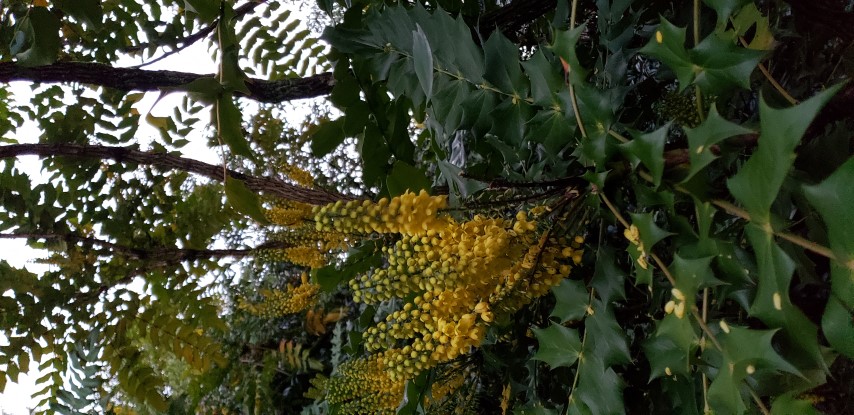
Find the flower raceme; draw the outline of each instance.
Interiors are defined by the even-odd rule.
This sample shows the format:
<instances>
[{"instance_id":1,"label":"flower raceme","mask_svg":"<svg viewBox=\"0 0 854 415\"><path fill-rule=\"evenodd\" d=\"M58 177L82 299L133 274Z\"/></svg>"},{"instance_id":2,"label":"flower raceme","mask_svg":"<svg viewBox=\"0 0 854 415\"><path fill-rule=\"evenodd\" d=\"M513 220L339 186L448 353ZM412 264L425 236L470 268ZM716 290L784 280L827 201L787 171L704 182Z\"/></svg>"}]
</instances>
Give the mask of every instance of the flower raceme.
<instances>
[{"instance_id":1,"label":"flower raceme","mask_svg":"<svg viewBox=\"0 0 854 415\"><path fill-rule=\"evenodd\" d=\"M441 212L448 206L446 196L431 196L423 191L417 195L409 192L389 200L341 202L313 209L317 231L335 231L353 234L392 234L398 239L393 244L382 248L387 265L350 280L354 301L373 304L394 299L413 298L364 333L365 349L378 357L391 379L397 381L411 379L421 372L464 355L481 345L489 325L498 318L506 318L533 299L545 294L570 273L571 267L581 261L581 237L567 241L538 230L538 225L524 210L509 219L477 215L468 220L459 221Z\"/></svg>"}]
</instances>

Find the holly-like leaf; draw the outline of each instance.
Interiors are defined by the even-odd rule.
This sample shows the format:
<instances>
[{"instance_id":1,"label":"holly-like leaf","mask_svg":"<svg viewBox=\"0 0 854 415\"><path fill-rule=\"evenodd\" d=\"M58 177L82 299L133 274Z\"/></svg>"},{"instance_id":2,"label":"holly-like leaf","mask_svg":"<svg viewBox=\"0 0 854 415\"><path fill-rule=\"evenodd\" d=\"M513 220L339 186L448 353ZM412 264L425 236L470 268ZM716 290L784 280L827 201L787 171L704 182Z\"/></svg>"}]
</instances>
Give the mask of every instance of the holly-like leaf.
<instances>
[{"instance_id":1,"label":"holly-like leaf","mask_svg":"<svg viewBox=\"0 0 854 415\"><path fill-rule=\"evenodd\" d=\"M712 146L730 137L741 134L748 134L753 131L729 121L722 117L718 112L715 105L712 106L705 120L697 128L686 128L685 130L688 140L688 148L690 160L690 169L688 174L684 181L686 182L710 163L717 158L711 151Z\"/></svg>"},{"instance_id":2,"label":"holly-like leaf","mask_svg":"<svg viewBox=\"0 0 854 415\"><path fill-rule=\"evenodd\" d=\"M625 276L622 270L617 266L614 252L612 247L605 245L599 247L596 251L596 265L593 278L590 284L596 291L597 295L607 304L617 299L625 299Z\"/></svg>"},{"instance_id":3,"label":"holly-like leaf","mask_svg":"<svg viewBox=\"0 0 854 415\"><path fill-rule=\"evenodd\" d=\"M654 221L654 217L652 213L630 213L630 217L632 218L632 224L638 228L640 241L642 242L647 253L649 253L658 242L673 234L657 226Z\"/></svg>"},{"instance_id":4,"label":"holly-like leaf","mask_svg":"<svg viewBox=\"0 0 854 415\"><path fill-rule=\"evenodd\" d=\"M740 9L732 20L733 29L737 35L742 36L749 32L752 27L753 31L753 35L746 47L754 50L771 50L775 41L769 24L769 20L767 16L763 16L756 6L754 2L750 1Z\"/></svg>"},{"instance_id":5,"label":"holly-like leaf","mask_svg":"<svg viewBox=\"0 0 854 415\"><path fill-rule=\"evenodd\" d=\"M734 11L739 10L747 3L752 1L750 0L702 0L705 4L714 9L717 15L717 27L722 28L726 26L728 19Z\"/></svg>"},{"instance_id":6,"label":"holly-like leaf","mask_svg":"<svg viewBox=\"0 0 854 415\"><path fill-rule=\"evenodd\" d=\"M432 94L433 82L433 54L429 42L420 25L416 24L416 30L412 31L413 41L413 62L416 76L427 100L431 99Z\"/></svg>"},{"instance_id":7,"label":"holly-like leaf","mask_svg":"<svg viewBox=\"0 0 854 415\"><path fill-rule=\"evenodd\" d=\"M725 39L714 33L706 37L693 49L685 50L685 28L678 28L662 17L662 22L653 36L640 52L656 58L673 70L677 77L680 91L684 90L690 83L695 83L709 94L720 94L735 85L749 90L750 75L762 57L763 52L738 47L731 40Z\"/></svg>"},{"instance_id":8,"label":"holly-like leaf","mask_svg":"<svg viewBox=\"0 0 854 415\"><path fill-rule=\"evenodd\" d=\"M580 25L571 30L556 30L554 34L554 40L551 48L561 61L564 70L569 80L573 85L582 84L586 81L587 72L581 65L578 59L576 51L576 45L580 38L581 34L585 30L585 25Z\"/></svg>"},{"instance_id":9,"label":"holly-like leaf","mask_svg":"<svg viewBox=\"0 0 854 415\"><path fill-rule=\"evenodd\" d=\"M551 324L548 328L544 329L536 328L532 329L538 341L539 345L538 349L532 359L543 361L553 368L564 366L570 366L575 363L578 358L581 351L581 342L577 330L568 328L558 324Z\"/></svg>"},{"instance_id":10,"label":"holly-like leaf","mask_svg":"<svg viewBox=\"0 0 854 415\"><path fill-rule=\"evenodd\" d=\"M579 366L579 377L576 389L572 393L569 403L568 414L620 414L625 412L622 394L623 382L613 369L606 367L602 360L596 357L589 357L586 352Z\"/></svg>"},{"instance_id":11,"label":"holly-like leaf","mask_svg":"<svg viewBox=\"0 0 854 415\"><path fill-rule=\"evenodd\" d=\"M589 305L588 303L589 297L587 290L582 281L564 279L559 285L551 288L556 300L556 303L550 315L552 317L557 317L561 323L572 320L579 320L584 316Z\"/></svg>"},{"instance_id":12,"label":"holly-like leaf","mask_svg":"<svg viewBox=\"0 0 854 415\"><path fill-rule=\"evenodd\" d=\"M716 336L722 348L726 360L737 367L731 370L739 369L746 370L748 365L753 365L755 370L766 369L781 372L788 372L796 375L800 373L797 369L778 354L772 344L772 339L778 330L754 330L737 326L728 326L729 332L720 331Z\"/></svg>"},{"instance_id":13,"label":"holly-like leaf","mask_svg":"<svg viewBox=\"0 0 854 415\"><path fill-rule=\"evenodd\" d=\"M703 288L715 286L723 284L723 282L717 279L714 275L710 266L713 257L709 257L693 259L687 259L682 257L677 253L669 267L675 281L675 288L679 289L685 296L685 302L688 304L693 304L697 291Z\"/></svg>"},{"instance_id":14,"label":"holly-like leaf","mask_svg":"<svg viewBox=\"0 0 854 415\"><path fill-rule=\"evenodd\" d=\"M810 360L818 367L825 366L817 341L817 329L798 307L792 304L789 294L789 289L795 265L791 258L775 243L773 236L765 228L752 224L747 225L746 233L755 251L759 274L757 292L750 309L750 314L757 317L770 327L783 328L782 333L784 339L789 345L788 350L798 350L799 357Z\"/></svg>"},{"instance_id":15,"label":"holly-like leaf","mask_svg":"<svg viewBox=\"0 0 854 415\"><path fill-rule=\"evenodd\" d=\"M828 89L796 106L783 109L773 109L763 99L760 103L760 118L761 132L758 148L735 176L728 180L727 185L734 197L743 204L750 215L753 222L761 224L768 224L770 220L770 207L777 195L785 177L792 165L795 157L794 150L812 120L818 112L838 90L840 85Z\"/></svg>"},{"instance_id":16,"label":"holly-like leaf","mask_svg":"<svg viewBox=\"0 0 854 415\"><path fill-rule=\"evenodd\" d=\"M662 17L660 25L651 39L639 52L654 57L663 63L675 73L679 83L680 92L693 82L697 68L695 69L692 63L688 52L685 47L686 37L686 29L677 27Z\"/></svg>"},{"instance_id":17,"label":"holly-like leaf","mask_svg":"<svg viewBox=\"0 0 854 415\"><path fill-rule=\"evenodd\" d=\"M729 39L725 39L715 34L710 34L703 41L690 51L692 62L701 69L696 74L694 82L705 92L711 94L717 94L722 93L735 85L745 89L750 89L750 75L761 60L765 52L743 48L736 45Z\"/></svg>"},{"instance_id":18,"label":"holly-like leaf","mask_svg":"<svg viewBox=\"0 0 854 415\"><path fill-rule=\"evenodd\" d=\"M854 260L854 208L854 186L852 186L852 178L854 178L854 158L850 158L820 184L804 187L804 192L809 201L820 213L827 227L829 243L837 257L838 263L854 267L850 261ZM854 292L852 296L844 297L854 301Z\"/></svg>"},{"instance_id":19,"label":"holly-like leaf","mask_svg":"<svg viewBox=\"0 0 854 415\"><path fill-rule=\"evenodd\" d=\"M585 358L593 356L600 359L602 363L609 366L611 365L627 363L631 360L625 333L617 321L612 308L600 300L595 300L591 306L592 314L585 319L586 340L583 354Z\"/></svg>"},{"instance_id":20,"label":"holly-like leaf","mask_svg":"<svg viewBox=\"0 0 854 415\"><path fill-rule=\"evenodd\" d=\"M545 107L551 107L557 105L558 101L553 95L564 87L563 81L557 68L546 59L542 50L537 50L531 58L521 63L531 84L531 96L535 104Z\"/></svg>"},{"instance_id":21,"label":"holly-like leaf","mask_svg":"<svg viewBox=\"0 0 854 415\"><path fill-rule=\"evenodd\" d=\"M658 129L649 133L637 135L634 139L627 143L621 145L622 150L639 159L649 170L653 178L653 183L656 187L660 184L662 175L664 170L664 145L667 139L667 135L670 127L670 122Z\"/></svg>"},{"instance_id":22,"label":"holly-like leaf","mask_svg":"<svg viewBox=\"0 0 854 415\"><path fill-rule=\"evenodd\" d=\"M650 363L650 380L664 376L678 375L691 376L690 360L694 353L698 344L696 331L689 318L679 318L673 314L668 314L661 320L657 322L655 334L643 344L645 355Z\"/></svg>"},{"instance_id":23,"label":"holly-like leaf","mask_svg":"<svg viewBox=\"0 0 854 415\"><path fill-rule=\"evenodd\" d=\"M854 204L854 190L851 185L851 181L854 176L854 158L850 158L820 184L804 187L804 192L809 201L820 213L827 228L829 244L837 258L831 268L831 287L832 295L822 318L822 327L826 337L833 347L849 357L854 357L854 320L849 310L854 306L854 212L851 208Z\"/></svg>"},{"instance_id":24,"label":"holly-like leaf","mask_svg":"<svg viewBox=\"0 0 854 415\"><path fill-rule=\"evenodd\" d=\"M720 355L715 348L707 348L704 356L708 361L719 363L718 370L709 389L709 400L713 408L723 413L743 413L746 408L739 391L741 381L754 372L759 371L786 372L796 374L801 374L798 370L778 354L772 345L772 340L777 330L753 330L741 327L728 326L728 331L722 331L716 337L722 349Z\"/></svg>"},{"instance_id":25,"label":"holly-like leaf","mask_svg":"<svg viewBox=\"0 0 854 415\"><path fill-rule=\"evenodd\" d=\"M29 11L28 15L22 22L15 35L15 40L21 39L20 45L29 44L29 47L15 54L18 65L29 67L48 65L57 61L60 48L60 39L59 35L60 25L59 18L45 7L33 7Z\"/></svg>"}]
</instances>

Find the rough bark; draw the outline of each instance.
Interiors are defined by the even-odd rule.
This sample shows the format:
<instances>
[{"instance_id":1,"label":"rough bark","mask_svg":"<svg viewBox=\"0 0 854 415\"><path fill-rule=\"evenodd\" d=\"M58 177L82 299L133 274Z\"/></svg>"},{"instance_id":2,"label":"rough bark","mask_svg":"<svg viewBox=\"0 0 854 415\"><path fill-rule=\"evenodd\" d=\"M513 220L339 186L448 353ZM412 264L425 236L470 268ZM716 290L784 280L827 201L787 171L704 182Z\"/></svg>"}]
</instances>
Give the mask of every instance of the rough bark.
<instances>
[{"instance_id":1,"label":"rough bark","mask_svg":"<svg viewBox=\"0 0 854 415\"><path fill-rule=\"evenodd\" d=\"M92 145L60 144L15 144L0 146L0 158L12 158L27 155L35 155L41 157L53 157L57 156L92 159L107 159L122 163L132 163L148 165L167 170L181 170L223 182L223 167L169 154L143 151L125 147L115 147ZM308 188L294 185L275 178L253 176L227 169L227 177L243 181L248 189L271 196L294 201L312 204L325 204L346 198L320 189Z\"/></svg>"},{"instance_id":2,"label":"rough bark","mask_svg":"<svg viewBox=\"0 0 854 415\"><path fill-rule=\"evenodd\" d=\"M126 91L157 91L162 88L179 87L199 78L215 76L212 74L200 74L163 70L146 70L134 68L120 68L98 63L74 62L59 62L49 65L29 68L20 66L12 62L2 62L0 66L0 82L7 83L13 81L26 81L38 83L68 83L75 82ZM245 82L251 94L243 97L266 103L275 103L299 99L318 97L330 93L335 81L331 73L324 73L315 76L274 81L250 78Z\"/></svg>"}]
</instances>

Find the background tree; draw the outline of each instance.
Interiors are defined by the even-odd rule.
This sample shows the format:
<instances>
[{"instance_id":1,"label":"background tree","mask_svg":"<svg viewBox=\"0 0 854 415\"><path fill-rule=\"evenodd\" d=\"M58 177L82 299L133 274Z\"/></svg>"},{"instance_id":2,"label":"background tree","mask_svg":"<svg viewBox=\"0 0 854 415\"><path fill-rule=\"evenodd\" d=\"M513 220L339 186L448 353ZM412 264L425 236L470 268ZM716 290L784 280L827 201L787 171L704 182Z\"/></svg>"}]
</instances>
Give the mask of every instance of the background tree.
<instances>
[{"instance_id":1,"label":"background tree","mask_svg":"<svg viewBox=\"0 0 854 415\"><path fill-rule=\"evenodd\" d=\"M0 150L0 237L22 239L49 252L51 271L39 276L0 263L0 322L10 344L0 347L0 385L44 359L42 411L172 412L339 413L620 413L683 412L844 413L851 391L854 230L846 202L854 202L850 105L852 100L850 35L816 9L850 20L844 1L822 0L813 4L724 1L684 3L615 1L318 1L310 31L280 2L189 0L182 2L6 1L0 31L0 81L33 81L30 105L1 104L3 135L34 119L42 132L35 144L4 138ZM209 76L144 68L201 40L210 42L219 70ZM221 166L188 158L188 135L204 110L210 109L209 145L223 149ZM184 105L170 117L142 116L135 107L143 91L184 94ZM36 184L13 161L24 154L41 157L48 182ZM292 100L327 96L305 120L292 118ZM142 118L161 132L151 143L136 136ZM132 55L144 59L134 68L118 64Z\"/></svg>"}]
</instances>

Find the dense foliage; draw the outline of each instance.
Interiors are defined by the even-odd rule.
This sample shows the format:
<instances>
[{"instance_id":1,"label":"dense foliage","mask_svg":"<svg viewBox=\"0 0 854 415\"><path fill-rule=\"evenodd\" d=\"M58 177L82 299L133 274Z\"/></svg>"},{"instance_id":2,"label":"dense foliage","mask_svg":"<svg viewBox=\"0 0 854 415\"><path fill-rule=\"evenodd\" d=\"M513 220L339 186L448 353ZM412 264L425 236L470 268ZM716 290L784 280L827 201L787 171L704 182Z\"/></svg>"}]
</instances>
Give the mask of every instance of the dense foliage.
<instances>
[{"instance_id":1,"label":"dense foliage","mask_svg":"<svg viewBox=\"0 0 854 415\"><path fill-rule=\"evenodd\" d=\"M271 1L12 1L2 2L0 26L0 129L0 239L20 239L44 251L49 270L38 275L0 261L0 387L39 367L40 412L390 414L846 413L854 399L854 228L853 85L846 83L854 68L851 6L842 0L787 1L712 0L688 2L615 0L441 1L320 0L310 5ZM198 42L208 42L219 70L209 75L145 68ZM195 160L189 140L206 110L210 115L207 144L221 153L221 166ZM170 118L140 113L141 92L182 95L184 101ZM31 81L28 103L16 105L9 81ZM42 158L42 180L16 163L27 154ZM38 140L14 137L28 121L38 124ZM141 122L154 126L159 137L139 137ZM291 101L315 98L309 107Z\"/></svg>"}]
</instances>

